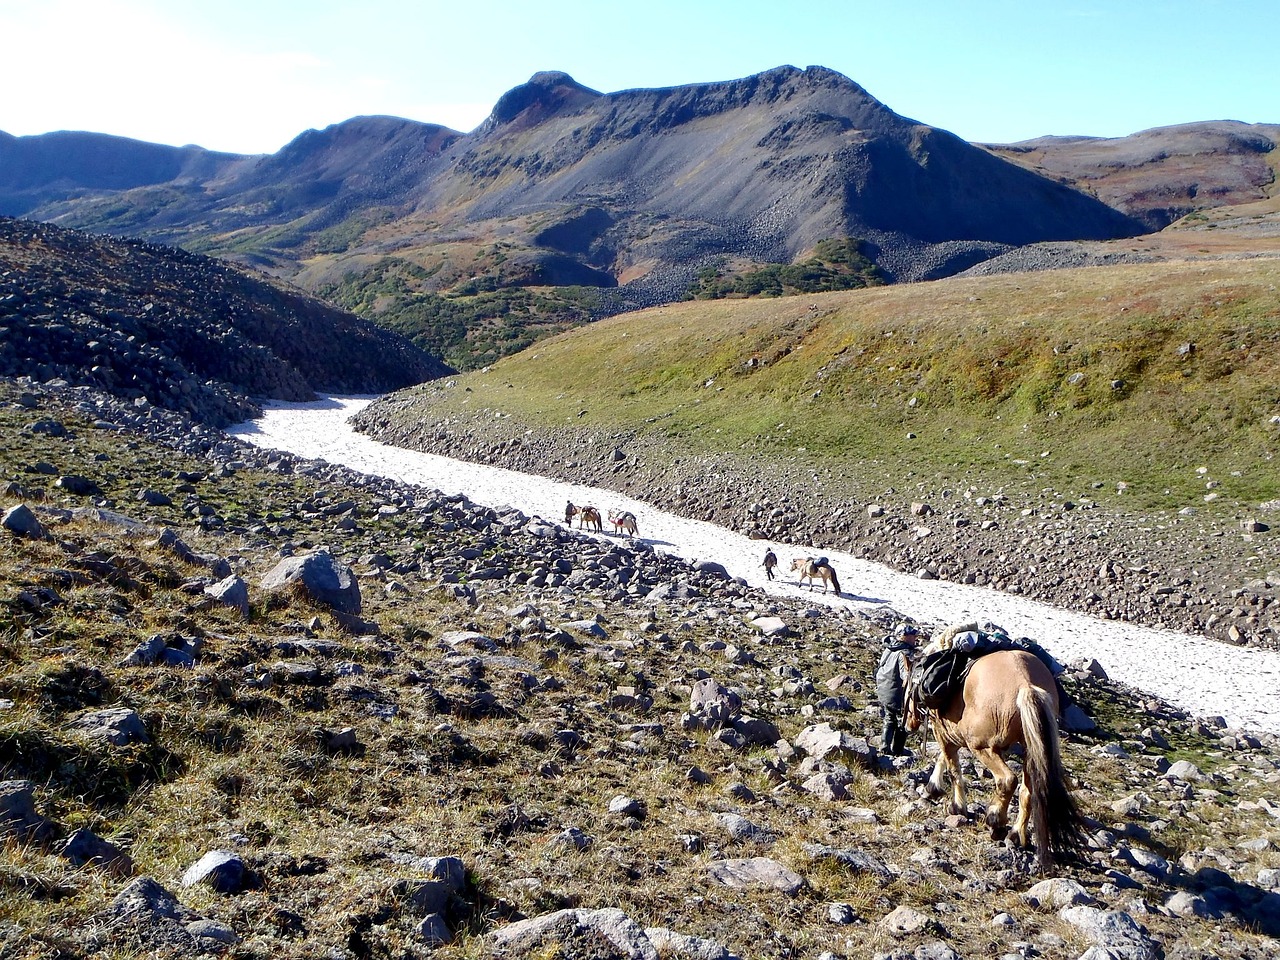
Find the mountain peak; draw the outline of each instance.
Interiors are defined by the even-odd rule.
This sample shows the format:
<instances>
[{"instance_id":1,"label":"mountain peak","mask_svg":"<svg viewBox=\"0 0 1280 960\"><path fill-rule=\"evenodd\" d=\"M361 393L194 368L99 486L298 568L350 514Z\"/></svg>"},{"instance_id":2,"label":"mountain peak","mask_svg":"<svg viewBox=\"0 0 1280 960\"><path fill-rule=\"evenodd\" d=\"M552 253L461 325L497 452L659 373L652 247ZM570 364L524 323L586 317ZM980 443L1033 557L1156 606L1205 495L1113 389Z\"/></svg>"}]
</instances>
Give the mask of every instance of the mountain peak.
<instances>
[{"instance_id":1,"label":"mountain peak","mask_svg":"<svg viewBox=\"0 0 1280 960\"><path fill-rule=\"evenodd\" d=\"M528 82L509 91L499 99L484 127L489 128L510 123L520 118L534 124L548 116L570 109L576 109L602 96L599 92L578 84L569 74L558 71L543 71L534 74Z\"/></svg>"}]
</instances>

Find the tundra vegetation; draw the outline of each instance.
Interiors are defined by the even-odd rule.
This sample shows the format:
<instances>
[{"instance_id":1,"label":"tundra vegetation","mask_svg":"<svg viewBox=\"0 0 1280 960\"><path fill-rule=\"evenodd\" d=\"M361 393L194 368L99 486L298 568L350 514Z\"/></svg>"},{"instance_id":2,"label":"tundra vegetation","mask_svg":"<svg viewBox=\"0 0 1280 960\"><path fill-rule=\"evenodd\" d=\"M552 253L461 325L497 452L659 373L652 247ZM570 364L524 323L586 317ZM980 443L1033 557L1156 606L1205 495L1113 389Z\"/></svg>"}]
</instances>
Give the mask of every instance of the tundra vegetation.
<instances>
[{"instance_id":1,"label":"tundra vegetation","mask_svg":"<svg viewBox=\"0 0 1280 960\"><path fill-rule=\"evenodd\" d=\"M1276 741L1194 718L1079 668L1067 685L1098 728L1069 735L1064 750L1090 824L1091 851L1042 888L1030 854L993 841L978 818L952 817L917 794L926 763L883 764L866 744L880 727L869 677L890 621L776 600L619 539L590 540L532 517L246 447L163 411L126 405L85 390L9 385L0 394L6 504L27 503L45 535L9 537L0 559L0 781L30 785L29 827L0 846L0 942L7 957L187 956L199 951L235 957L477 957L495 954L498 930L557 910L617 908L669 956L816 957L908 956L921 949L966 957L1025 951L1052 958L1081 956L1109 916L1143 957L1260 957L1276 951ZM265 577L281 560L324 545L357 576L363 606L343 613L302 589L265 590ZM648 956L611 947L583 913L583 925L529 948L532 956ZM84 718L116 707L137 716L143 735L119 746L85 732ZM745 862L796 882L728 887L720 871ZM114 845L78 867L63 844L87 833ZM240 609L214 598L227 568L249 586ZM233 880L196 869L216 851L241 867ZM694 703L708 683L730 705L705 714ZM827 724L840 749L801 748ZM991 788L966 764L977 804ZM450 863L466 870L443 885Z\"/></svg>"}]
</instances>

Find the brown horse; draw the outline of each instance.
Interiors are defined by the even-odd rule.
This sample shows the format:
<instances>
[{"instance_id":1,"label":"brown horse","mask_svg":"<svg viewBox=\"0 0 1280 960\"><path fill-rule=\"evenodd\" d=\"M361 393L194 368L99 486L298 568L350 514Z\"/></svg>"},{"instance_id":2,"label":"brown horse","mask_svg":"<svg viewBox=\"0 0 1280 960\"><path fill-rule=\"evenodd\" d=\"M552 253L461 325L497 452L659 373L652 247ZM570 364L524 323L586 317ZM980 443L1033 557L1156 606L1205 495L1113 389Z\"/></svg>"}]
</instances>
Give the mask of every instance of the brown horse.
<instances>
[{"instance_id":1,"label":"brown horse","mask_svg":"<svg viewBox=\"0 0 1280 960\"><path fill-rule=\"evenodd\" d=\"M1018 786L1019 808L1013 831L1020 845L1028 846L1028 824L1036 838L1038 867L1043 873L1052 868L1056 857L1073 856L1083 845L1083 820L1069 792L1069 779L1063 766L1057 717L1059 705L1055 682L1046 665L1032 654L1018 650L999 650L973 660L962 689L943 710L926 710L919 700L919 676L913 676L908 686L904 711L907 730L917 730L928 718L941 749L927 788L932 797L945 793L945 773L950 771L953 787L951 814L967 814L967 798L958 760L959 748L966 747L991 772L996 782L994 798L986 809L986 821L996 839L1005 832L1012 793ZM1004 760L1004 753L1016 744L1024 745L1022 783Z\"/></svg>"},{"instance_id":2,"label":"brown horse","mask_svg":"<svg viewBox=\"0 0 1280 960\"><path fill-rule=\"evenodd\" d=\"M611 509L608 513L608 518L614 529L615 534L624 532L633 537L637 535L638 527L635 515L629 511L619 512Z\"/></svg>"},{"instance_id":3,"label":"brown horse","mask_svg":"<svg viewBox=\"0 0 1280 960\"><path fill-rule=\"evenodd\" d=\"M808 581L809 588L813 589L813 581L819 580L823 581L825 594L829 583L837 596L842 593L837 575L834 569L825 558L797 557L792 560L790 570L798 574L798 583Z\"/></svg>"},{"instance_id":4,"label":"brown horse","mask_svg":"<svg viewBox=\"0 0 1280 960\"><path fill-rule=\"evenodd\" d=\"M577 516L580 529L593 528L598 532L602 532L602 522L600 512L596 507L587 505L579 507L570 502L566 503L565 516L565 524L571 527L573 519Z\"/></svg>"},{"instance_id":5,"label":"brown horse","mask_svg":"<svg viewBox=\"0 0 1280 960\"><path fill-rule=\"evenodd\" d=\"M579 509L579 529L593 529L598 532L602 532L602 520L600 512L595 506L585 505Z\"/></svg>"}]
</instances>

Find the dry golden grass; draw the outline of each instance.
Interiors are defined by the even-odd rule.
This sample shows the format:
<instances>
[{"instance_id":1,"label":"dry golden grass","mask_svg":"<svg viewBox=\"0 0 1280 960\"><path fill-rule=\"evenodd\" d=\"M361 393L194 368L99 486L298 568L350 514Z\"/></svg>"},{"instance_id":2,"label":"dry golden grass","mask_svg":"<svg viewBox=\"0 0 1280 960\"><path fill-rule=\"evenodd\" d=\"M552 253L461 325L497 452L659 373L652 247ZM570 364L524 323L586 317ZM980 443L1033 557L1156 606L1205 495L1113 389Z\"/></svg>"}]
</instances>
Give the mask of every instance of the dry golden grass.
<instances>
[{"instance_id":1,"label":"dry golden grass","mask_svg":"<svg viewBox=\"0 0 1280 960\"><path fill-rule=\"evenodd\" d=\"M84 518L50 523L53 540L11 542L0 555L0 696L14 705L0 712L0 779L33 779L39 809L64 831L82 825L126 848L139 866L193 909L237 931L236 957L304 958L339 946L354 956L423 956L400 885L417 877L414 856L460 856L473 884L456 942L433 953L444 960L484 956L483 936L519 911L531 915L567 906L618 906L636 921L717 940L744 958L806 956L833 949L852 957L900 947L875 924L900 903L939 917L947 940L965 956L1009 947L987 922L1000 909L1018 918L1018 940L1057 926L1018 898L1033 878L976 824L948 828L902 773L859 771L848 804L828 803L802 792L797 759L778 781L775 752L764 747L735 752L679 724L693 679L703 670L741 690L753 714L775 721L787 739L821 718L873 738L879 727L867 689L852 690L853 712L809 718L800 709L811 698L776 696L777 667L794 667L819 687L834 672L868 678L878 647L876 627L852 617L807 618L782 605L797 634L784 643L766 643L745 623L764 598L632 606L586 594L573 598L492 584L473 607L445 593L429 574L404 576L407 594L385 594L372 570L362 569L367 616L382 625L381 637L348 633L323 609L295 595L256 600L249 621L211 606L180 584L203 573L156 546L153 537ZM93 431L72 411L57 412L78 435L69 442L22 432L25 413L1 406L6 479L22 482L31 503L73 507L47 476L22 471L29 462L63 460L69 444L117 508L178 526L195 549L230 556L253 585L286 543L334 541L332 519L304 520L297 503L367 498L367 492L254 469L200 482L201 497L226 519L226 529L202 532L185 523L181 507L148 509L130 499L139 484L155 485L203 464L115 433ZM1263 772L1225 758L1215 738L1168 718L1144 716L1122 691L1079 690L1103 725L1101 735L1068 743L1068 764L1085 779L1084 809L1109 827L1123 827L1108 805L1143 782L1156 799L1148 823L1176 802L1151 781L1151 753L1132 763L1098 760L1092 748L1114 738L1133 745L1139 727L1157 723L1181 755L1223 774L1167 834L1156 830L1153 845L1173 856L1268 832L1267 814L1239 803L1269 791ZM0 851L0 940L7 955L59 958L142 955L101 922L102 911L124 884L93 869L75 869L48 851L7 841ZM482 678L506 711L478 717L439 708L429 687L459 703L467 690L470 651L440 644L446 630L481 631L529 669L488 663ZM725 889L706 878L713 858L769 855L807 878L800 895ZM78 711L127 704L144 717L152 744L109 752L82 742L66 725ZM183 871L207 850L233 848L246 855L262 884L235 896L178 886ZM120 659L151 632L171 630L205 639L193 670L121 667ZM416 538L441 551L460 548L466 534L416 530L369 510L354 553L374 544L398 557L412 555ZM518 608L527 600L552 624L597 614L610 640L561 646L520 632ZM887 882L811 859L808 842L863 850L893 866ZM278 660L316 659L329 675L319 686L263 681ZM714 819L721 812L738 812L778 839L764 846L731 839ZM1215 923L1144 917L1158 935L1213 941ZM91 553L116 560L84 581L65 585L59 573ZM718 639L751 648L759 664L731 668L706 645ZM1272 851L1232 852L1243 880L1280 863ZM649 711L609 705L619 686L639 686L655 699ZM33 611L15 600L20 589L56 588L62 601ZM608 813L608 801L621 793L641 801L645 815L633 823ZM321 732L353 727L361 750L326 751ZM841 929L826 920L827 904L851 903L861 922ZM289 651L307 633L336 645L327 657ZM1095 891L1105 882L1101 860L1068 871ZM581 852L555 842L571 826L594 838ZM1069 950L1041 944L1045 957L1077 957L1083 947L1066 931ZM858 824L845 815L851 805L870 808L879 822ZM554 738L563 729L577 730L582 745L567 751ZM278 517L257 533L237 532L251 517ZM1235 924L1231 932L1248 947L1266 941ZM78 931L97 929L103 940L90 949ZM706 786L687 779L693 765L711 776ZM729 795L732 784L745 784L755 800ZM701 837L702 853L687 850L683 836ZM991 788L974 783L975 803Z\"/></svg>"}]
</instances>

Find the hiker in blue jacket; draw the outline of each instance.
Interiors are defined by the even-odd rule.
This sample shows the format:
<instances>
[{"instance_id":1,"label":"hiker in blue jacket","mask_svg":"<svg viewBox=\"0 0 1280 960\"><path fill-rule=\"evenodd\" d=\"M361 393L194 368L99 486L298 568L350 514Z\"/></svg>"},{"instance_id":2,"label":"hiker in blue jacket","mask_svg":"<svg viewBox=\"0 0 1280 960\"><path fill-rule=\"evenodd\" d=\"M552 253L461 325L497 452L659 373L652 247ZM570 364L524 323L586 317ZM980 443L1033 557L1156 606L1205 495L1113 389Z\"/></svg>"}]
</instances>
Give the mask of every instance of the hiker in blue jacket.
<instances>
[{"instance_id":1,"label":"hiker in blue jacket","mask_svg":"<svg viewBox=\"0 0 1280 960\"><path fill-rule=\"evenodd\" d=\"M875 674L876 690L883 720L883 728L880 749L885 755L898 756L904 754L906 735L903 714L906 687L911 663L915 654L919 638L919 631L913 624L905 623L899 626L895 634L884 638L885 649L880 658Z\"/></svg>"}]
</instances>

